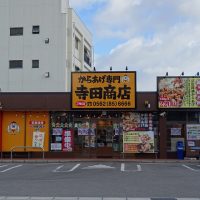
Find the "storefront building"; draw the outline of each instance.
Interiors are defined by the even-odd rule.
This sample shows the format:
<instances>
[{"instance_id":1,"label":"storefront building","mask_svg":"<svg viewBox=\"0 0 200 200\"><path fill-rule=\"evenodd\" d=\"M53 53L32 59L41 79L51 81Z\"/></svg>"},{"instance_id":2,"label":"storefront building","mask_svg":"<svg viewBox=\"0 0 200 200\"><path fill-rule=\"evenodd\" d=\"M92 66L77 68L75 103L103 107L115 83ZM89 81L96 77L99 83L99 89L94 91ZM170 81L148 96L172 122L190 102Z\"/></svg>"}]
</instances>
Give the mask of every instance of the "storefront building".
<instances>
[{"instance_id":1,"label":"storefront building","mask_svg":"<svg viewBox=\"0 0 200 200\"><path fill-rule=\"evenodd\" d=\"M183 144L184 154L183 156L188 157L195 157L199 158L200 152L200 90L200 79L198 76L192 77L170 77L166 76L157 78L158 88L158 108L162 117L162 127L160 124L160 128L163 128L162 132L165 137L164 140L167 151L166 151L164 156L171 157L176 150L177 146L177 142L181 142Z\"/></svg>"},{"instance_id":2,"label":"storefront building","mask_svg":"<svg viewBox=\"0 0 200 200\"><path fill-rule=\"evenodd\" d=\"M26 157L28 151L32 152L31 157L41 157L40 153L35 151L41 151L41 148L26 148L26 146L39 146L42 142L45 152L45 158L135 158L155 158L154 152L159 150L157 109L155 104L156 96L156 92L137 92L136 99L137 104L135 109L116 110L112 109L106 109L102 110L98 109L74 110L71 109L71 93L1 93L0 100L3 106L1 110L2 115L1 120L2 124L1 139L0 145L2 146L3 157L9 157L11 148L15 147L16 157L19 155ZM138 143L139 134L151 137L150 145L144 150ZM127 134L125 144L125 138L123 138L125 130ZM35 135L38 131L43 136ZM36 142L36 138L40 138L40 140ZM24 148L17 148L22 145ZM124 152L125 148L127 152Z\"/></svg>"},{"instance_id":3,"label":"storefront building","mask_svg":"<svg viewBox=\"0 0 200 200\"><path fill-rule=\"evenodd\" d=\"M51 129L50 133L51 137L50 142L50 151L55 152L66 152L70 155L76 154L76 156L85 157L97 158L110 157L110 158L115 157L115 158L124 157L123 152L135 157L133 154L144 153L148 153L153 154L155 149L157 148L157 124L156 122L153 128L154 123L153 118L155 118L151 112L133 112L121 111L117 112L111 111L94 111L92 112L88 111L82 112L79 111L75 112L51 112ZM137 140L138 134L145 135L151 137L151 144L144 149L135 141L135 143L130 140L131 137ZM129 134L127 141L127 143L124 142L125 134ZM154 137L154 132L156 133Z\"/></svg>"},{"instance_id":4,"label":"storefront building","mask_svg":"<svg viewBox=\"0 0 200 200\"><path fill-rule=\"evenodd\" d=\"M82 75L88 74L91 78L92 75L87 73L83 74L79 73L78 77L73 77L73 79L82 77L80 85L75 85L71 93L0 93L0 144L1 156L4 158L9 158L11 149L15 148L15 157L27 157L27 152L31 152L30 157L41 157L41 151L45 150L45 158L149 158L155 158L166 159L177 158L177 142L183 142L183 157L199 157L200 137L200 113L198 95L198 78L182 77L177 85L177 77L158 77L158 92L136 92L132 94L126 81L123 86L119 84L115 87L114 83L109 83L109 88L115 88L119 92L116 96L123 97L127 103L120 101L115 104L112 98L108 95L110 101L99 103L99 97L103 96L103 90L100 84L92 88L89 84L91 79L86 78ZM133 95L130 104L128 98L129 95ZM96 78L103 74L95 74ZM73 95L78 96L77 100ZM119 75L115 73L113 77ZM169 84L174 84L175 80L175 86Z\"/></svg>"}]
</instances>

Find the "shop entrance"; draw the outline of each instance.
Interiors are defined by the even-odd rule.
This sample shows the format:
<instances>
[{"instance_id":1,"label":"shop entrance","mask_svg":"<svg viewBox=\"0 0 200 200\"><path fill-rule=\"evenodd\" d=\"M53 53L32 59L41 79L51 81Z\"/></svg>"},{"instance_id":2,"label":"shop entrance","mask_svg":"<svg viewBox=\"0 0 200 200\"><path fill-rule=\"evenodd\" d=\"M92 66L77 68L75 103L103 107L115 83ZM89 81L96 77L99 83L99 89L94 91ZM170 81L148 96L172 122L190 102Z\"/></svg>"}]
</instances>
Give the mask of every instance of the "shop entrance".
<instances>
[{"instance_id":1,"label":"shop entrance","mask_svg":"<svg viewBox=\"0 0 200 200\"><path fill-rule=\"evenodd\" d=\"M107 119L108 120L99 120L97 123L96 131L96 135L97 153L97 157L112 157L113 151L113 138L114 134L112 121Z\"/></svg>"}]
</instances>

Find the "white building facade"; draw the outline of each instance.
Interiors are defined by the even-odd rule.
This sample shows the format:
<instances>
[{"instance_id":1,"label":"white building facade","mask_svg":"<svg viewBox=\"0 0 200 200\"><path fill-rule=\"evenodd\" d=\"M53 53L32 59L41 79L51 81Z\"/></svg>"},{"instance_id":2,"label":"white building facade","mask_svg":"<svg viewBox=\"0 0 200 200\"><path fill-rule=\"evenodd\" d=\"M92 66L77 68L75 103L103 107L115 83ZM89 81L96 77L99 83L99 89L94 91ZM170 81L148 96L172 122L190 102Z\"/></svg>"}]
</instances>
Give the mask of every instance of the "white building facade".
<instances>
[{"instance_id":1,"label":"white building facade","mask_svg":"<svg viewBox=\"0 0 200 200\"><path fill-rule=\"evenodd\" d=\"M0 88L1 92L66 92L71 90L71 71L91 71L93 68L93 56L92 35L88 30L72 8L70 8L67 0L0 0L0 27L1 31L0 38Z\"/></svg>"}]
</instances>

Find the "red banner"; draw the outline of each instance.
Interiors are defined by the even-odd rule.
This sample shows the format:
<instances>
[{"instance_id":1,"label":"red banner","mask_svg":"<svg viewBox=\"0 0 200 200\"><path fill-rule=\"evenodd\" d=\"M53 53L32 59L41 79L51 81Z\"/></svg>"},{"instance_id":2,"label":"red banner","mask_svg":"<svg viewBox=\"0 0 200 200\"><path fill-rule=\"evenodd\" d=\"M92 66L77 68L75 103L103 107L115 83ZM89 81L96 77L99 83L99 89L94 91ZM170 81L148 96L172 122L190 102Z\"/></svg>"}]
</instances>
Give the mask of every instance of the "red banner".
<instances>
[{"instance_id":1,"label":"red banner","mask_svg":"<svg viewBox=\"0 0 200 200\"><path fill-rule=\"evenodd\" d=\"M73 151L74 141L74 135L72 130L63 130L62 135L62 151L71 152Z\"/></svg>"}]
</instances>

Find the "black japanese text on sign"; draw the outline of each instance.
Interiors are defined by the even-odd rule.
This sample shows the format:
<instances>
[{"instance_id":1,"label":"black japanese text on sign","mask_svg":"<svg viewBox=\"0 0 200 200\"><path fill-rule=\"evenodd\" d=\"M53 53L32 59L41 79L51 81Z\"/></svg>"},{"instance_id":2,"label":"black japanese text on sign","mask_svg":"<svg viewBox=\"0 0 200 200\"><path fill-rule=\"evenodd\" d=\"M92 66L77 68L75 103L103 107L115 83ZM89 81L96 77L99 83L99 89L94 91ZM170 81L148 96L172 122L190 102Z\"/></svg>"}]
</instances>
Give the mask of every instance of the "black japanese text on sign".
<instances>
[{"instance_id":1,"label":"black japanese text on sign","mask_svg":"<svg viewBox=\"0 0 200 200\"><path fill-rule=\"evenodd\" d=\"M72 73L72 108L135 108L135 86L136 76L135 72L115 72L93 73L89 72L83 73L74 72L76 73Z\"/></svg>"}]
</instances>

